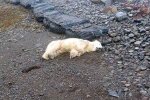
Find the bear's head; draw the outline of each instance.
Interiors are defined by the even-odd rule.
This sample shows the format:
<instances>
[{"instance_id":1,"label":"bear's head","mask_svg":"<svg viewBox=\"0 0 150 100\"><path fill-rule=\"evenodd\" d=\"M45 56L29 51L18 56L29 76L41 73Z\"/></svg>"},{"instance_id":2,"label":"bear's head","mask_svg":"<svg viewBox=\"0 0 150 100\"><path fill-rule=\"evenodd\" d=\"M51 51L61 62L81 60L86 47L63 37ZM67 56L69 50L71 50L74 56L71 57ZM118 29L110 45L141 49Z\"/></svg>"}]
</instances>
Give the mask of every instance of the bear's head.
<instances>
[{"instance_id":1,"label":"bear's head","mask_svg":"<svg viewBox=\"0 0 150 100\"><path fill-rule=\"evenodd\" d=\"M96 41L93 41L95 51L99 51L102 47L101 43L99 41L95 40Z\"/></svg>"}]
</instances>

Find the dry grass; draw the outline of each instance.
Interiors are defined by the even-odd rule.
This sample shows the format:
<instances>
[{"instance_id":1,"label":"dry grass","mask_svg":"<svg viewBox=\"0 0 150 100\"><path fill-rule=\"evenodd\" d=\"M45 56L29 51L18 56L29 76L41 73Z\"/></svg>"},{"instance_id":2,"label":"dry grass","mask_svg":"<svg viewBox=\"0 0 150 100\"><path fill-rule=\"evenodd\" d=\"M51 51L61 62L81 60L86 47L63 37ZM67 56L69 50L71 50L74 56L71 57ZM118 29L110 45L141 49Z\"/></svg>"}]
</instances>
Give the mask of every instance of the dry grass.
<instances>
[{"instance_id":1,"label":"dry grass","mask_svg":"<svg viewBox=\"0 0 150 100\"><path fill-rule=\"evenodd\" d=\"M21 16L29 11L27 11L27 10L21 7L18 8L20 9L10 7L8 8L0 8L0 28L1 30L5 30L15 24L15 23L22 22L22 21L25 17L26 16Z\"/></svg>"}]
</instances>

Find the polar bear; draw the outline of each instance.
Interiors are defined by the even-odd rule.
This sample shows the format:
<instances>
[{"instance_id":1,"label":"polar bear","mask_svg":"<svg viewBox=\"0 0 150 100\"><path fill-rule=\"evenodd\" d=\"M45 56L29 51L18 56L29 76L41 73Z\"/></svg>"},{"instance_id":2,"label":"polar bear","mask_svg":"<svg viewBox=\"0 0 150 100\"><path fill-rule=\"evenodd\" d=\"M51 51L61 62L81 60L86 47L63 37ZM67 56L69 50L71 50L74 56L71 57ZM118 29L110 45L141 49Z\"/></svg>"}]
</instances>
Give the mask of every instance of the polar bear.
<instances>
[{"instance_id":1,"label":"polar bear","mask_svg":"<svg viewBox=\"0 0 150 100\"><path fill-rule=\"evenodd\" d=\"M51 60L52 59L57 56L63 53L68 52L70 53L70 59L76 57L76 56L80 56L85 53L88 52L96 51L100 49L101 47L102 49L102 46L100 42L96 40L91 42L90 41L76 38L67 38L69 39L60 40L56 40L49 43L46 49L44 55L43 53L42 58L45 58L43 59L48 60L50 56Z\"/></svg>"}]
</instances>

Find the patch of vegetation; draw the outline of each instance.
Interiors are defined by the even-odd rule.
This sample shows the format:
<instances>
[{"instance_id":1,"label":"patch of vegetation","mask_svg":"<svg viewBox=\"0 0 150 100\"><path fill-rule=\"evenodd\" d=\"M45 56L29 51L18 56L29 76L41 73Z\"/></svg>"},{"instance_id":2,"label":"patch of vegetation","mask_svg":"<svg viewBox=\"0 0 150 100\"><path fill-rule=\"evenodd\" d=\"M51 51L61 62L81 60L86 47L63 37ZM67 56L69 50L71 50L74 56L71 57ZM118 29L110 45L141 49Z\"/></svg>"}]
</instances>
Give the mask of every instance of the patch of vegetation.
<instances>
[{"instance_id":1,"label":"patch of vegetation","mask_svg":"<svg viewBox=\"0 0 150 100\"><path fill-rule=\"evenodd\" d=\"M27 10L21 7L18 8L20 9L9 7L7 8L0 8L0 28L1 30L5 30L10 27L14 25L15 23L22 22L22 21L25 17L26 16L21 16L26 13L27 13Z\"/></svg>"}]
</instances>

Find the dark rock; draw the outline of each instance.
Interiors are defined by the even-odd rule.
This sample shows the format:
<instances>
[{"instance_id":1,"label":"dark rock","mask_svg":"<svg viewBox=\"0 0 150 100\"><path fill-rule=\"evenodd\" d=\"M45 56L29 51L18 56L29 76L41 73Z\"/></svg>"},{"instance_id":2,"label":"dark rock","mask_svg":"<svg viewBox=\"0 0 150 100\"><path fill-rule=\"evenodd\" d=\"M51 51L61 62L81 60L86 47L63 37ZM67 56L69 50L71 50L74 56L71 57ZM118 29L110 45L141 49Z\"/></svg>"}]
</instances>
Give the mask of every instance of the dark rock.
<instances>
[{"instance_id":1,"label":"dark rock","mask_svg":"<svg viewBox=\"0 0 150 100\"><path fill-rule=\"evenodd\" d=\"M8 2L12 4L17 4L15 5L20 4L20 0L8 0Z\"/></svg>"},{"instance_id":2,"label":"dark rock","mask_svg":"<svg viewBox=\"0 0 150 100\"><path fill-rule=\"evenodd\" d=\"M150 84L145 84L144 87L148 89L150 88Z\"/></svg>"},{"instance_id":3,"label":"dark rock","mask_svg":"<svg viewBox=\"0 0 150 100\"><path fill-rule=\"evenodd\" d=\"M142 60L144 59L144 54L143 53L139 53L139 59Z\"/></svg>"},{"instance_id":4,"label":"dark rock","mask_svg":"<svg viewBox=\"0 0 150 100\"><path fill-rule=\"evenodd\" d=\"M112 39L107 39L109 40L106 40L101 43L102 45L103 46L104 46L111 43L112 41Z\"/></svg>"},{"instance_id":5,"label":"dark rock","mask_svg":"<svg viewBox=\"0 0 150 100\"><path fill-rule=\"evenodd\" d=\"M80 38L90 40L94 40L92 39L99 38L101 36L103 36L107 34L108 33L108 29L106 28L100 27L102 26L93 25L92 26L85 28L76 28L78 29L74 28L71 28L66 30L65 33L66 31L66 36L69 37Z\"/></svg>"},{"instance_id":6,"label":"dark rock","mask_svg":"<svg viewBox=\"0 0 150 100\"><path fill-rule=\"evenodd\" d=\"M31 6L35 5L35 4L43 2L43 0L20 0L20 4L25 7L27 8L31 8Z\"/></svg>"},{"instance_id":7,"label":"dark rock","mask_svg":"<svg viewBox=\"0 0 150 100\"><path fill-rule=\"evenodd\" d=\"M142 28L139 28L138 31L140 33L146 33L146 30Z\"/></svg>"},{"instance_id":8,"label":"dark rock","mask_svg":"<svg viewBox=\"0 0 150 100\"><path fill-rule=\"evenodd\" d=\"M58 34L65 34L66 29L67 30L71 30L71 28L77 26L77 25L81 25L89 22L88 20L82 19L77 17L71 16L68 15L58 11L53 11L51 12L46 12L44 15L44 20L43 22L46 27L49 27L50 31L54 32Z\"/></svg>"},{"instance_id":9,"label":"dark rock","mask_svg":"<svg viewBox=\"0 0 150 100\"><path fill-rule=\"evenodd\" d=\"M90 0L91 2L97 4L101 3L101 0Z\"/></svg>"},{"instance_id":10,"label":"dark rock","mask_svg":"<svg viewBox=\"0 0 150 100\"><path fill-rule=\"evenodd\" d=\"M136 84L137 87L140 88L143 86L143 85L139 83L140 84Z\"/></svg>"},{"instance_id":11,"label":"dark rock","mask_svg":"<svg viewBox=\"0 0 150 100\"><path fill-rule=\"evenodd\" d=\"M120 22L121 21L126 20L128 17L126 12L117 12L115 16L116 17L116 21Z\"/></svg>"},{"instance_id":12,"label":"dark rock","mask_svg":"<svg viewBox=\"0 0 150 100\"><path fill-rule=\"evenodd\" d=\"M38 6L38 5L33 8L33 13L36 19L40 22L42 22L44 18L44 13L48 12L52 12L55 8L55 7L49 4L44 4L46 5L42 4L44 5Z\"/></svg>"},{"instance_id":13,"label":"dark rock","mask_svg":"<svg viewBox=\"0 0 150 100\"><path fill-rule=\"evenodd\" d=\"M138 23L140 23L144 20L142 19L134 19L133 22Z\"/></svg>"}]
</instances>

